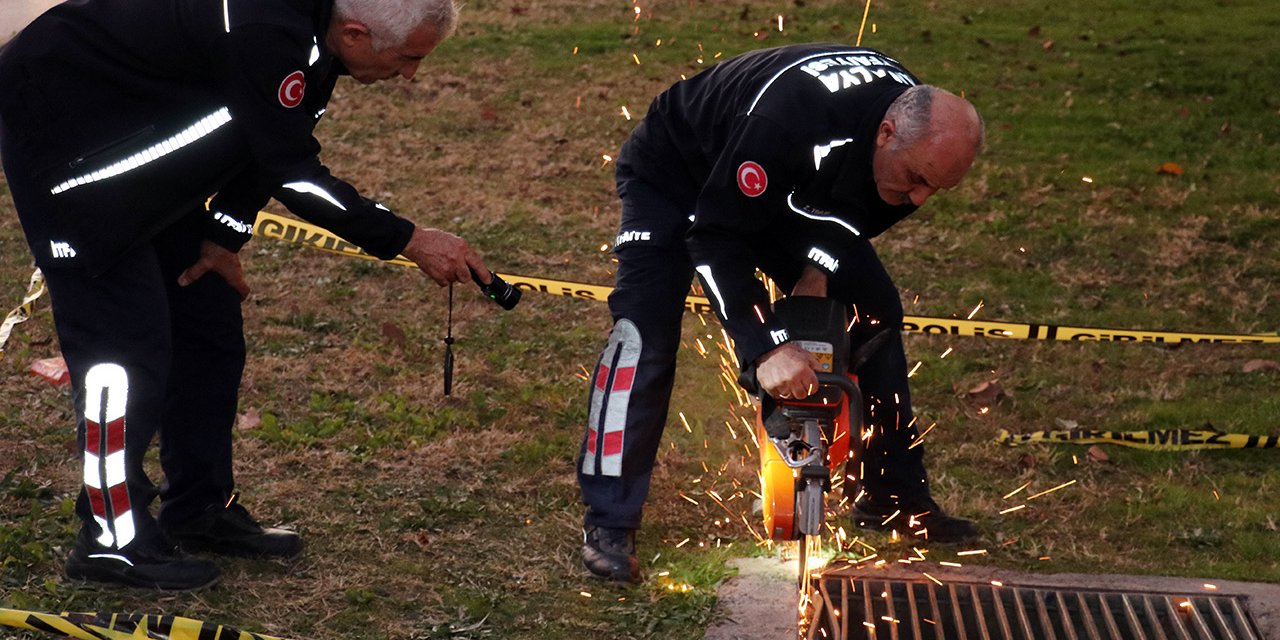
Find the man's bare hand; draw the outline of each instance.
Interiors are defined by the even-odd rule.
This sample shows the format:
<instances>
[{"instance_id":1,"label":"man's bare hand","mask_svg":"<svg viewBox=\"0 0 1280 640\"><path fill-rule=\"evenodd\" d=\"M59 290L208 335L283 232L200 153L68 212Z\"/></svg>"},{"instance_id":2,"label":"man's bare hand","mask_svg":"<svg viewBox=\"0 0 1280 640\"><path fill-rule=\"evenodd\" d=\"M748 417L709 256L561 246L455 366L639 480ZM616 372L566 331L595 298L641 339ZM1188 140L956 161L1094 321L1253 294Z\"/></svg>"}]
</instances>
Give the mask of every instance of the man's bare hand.
<instances>
[{"instance_id":1,"label":"man's bare hand","mask_svg":"<svg viewBox=\"0 0 1280 640\"><path fill-rule=\"evenodd\" d=\"M417 228L406 247L401 253L416 264L428 276L440 286L445 286L452 282L465 282L471 280L471 270L474 270L486 285L490 279L489 270L478 254L461 238L451 233L436 229Z\"/></svg>"},{"instance_id":2,"label":"man's bare hand","mask_svg":"<svg viewBox=\"0 0 1280 640\"><path fill-rule=\"evenodd\" d=\"M241 300L246 300L250 293L250 288L245 279L242 267L237 254L211 241L203 240L200 250L200 255L196 262L179 276L178 284L185 287L198 280L209 272L216 273L226 281L238 293Z\"/></svg>"},{"instance_id":3,"label":"man's bare hand","mask_svg":"<svg viewBox=\"0 0 1280 640\"><path fill-rule=\"evenodd\" d=\"M793 343L784 343L760 357L757 361L757 381L764 391L775 398L784 399L803 399L815 391L818 384L816 373L820 365L811 353Z\"/></svg>"}]
</instances>

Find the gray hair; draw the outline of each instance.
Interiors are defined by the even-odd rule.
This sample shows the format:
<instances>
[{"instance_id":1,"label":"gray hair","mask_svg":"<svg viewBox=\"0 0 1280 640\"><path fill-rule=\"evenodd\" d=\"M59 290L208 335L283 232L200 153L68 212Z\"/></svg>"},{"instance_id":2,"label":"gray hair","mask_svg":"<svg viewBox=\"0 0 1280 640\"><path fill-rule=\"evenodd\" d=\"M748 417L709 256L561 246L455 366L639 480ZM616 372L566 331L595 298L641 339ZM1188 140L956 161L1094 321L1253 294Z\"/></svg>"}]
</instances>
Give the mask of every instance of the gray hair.
<instances>
[{"instance_id":1,"label":"gray hair","mask_svg":"<svg viewBox=\"0 0 1280 640\"><path fill-rule=\"evenodd\" d=\"M916 85L909 88L892 102L886 114L886 118L892 118L896 127L895 131L896 145L902 148L908 148L931 133L931 117L933 98L939 89L931 85Z\"/></svg>"},{"instance_id":2,"label":"gray hair","mask_svg":"<svg viewBox=\"0 0 1280 640\"><path fill-rule=\"evenodd\" d=\"M441 39L451 35L456 28L458 15L458 5L452 0L335 0L335 12L338 18L359 22L368 27L373 40L374 49L378 51L403 45L415 29L425 24L433 25Z\"/></svg>"},{"instance_id":3,"label":"gray hair","mask_svg":"<svg viewBox=\"0 0 1280 640\"><path fill-rule=\"evenodd\" d=\"M934 97L940 93L950 94L944 90L932 85L917 85L909 88L892 102L884 118L892 118L896 126L895 133L895 147L900 148L907 148L926 138L935 134L932 125L932 110ZM981 148L985 140L985 125L980 114L977 114L976 148Z\"/></svg>"}]
</instances>

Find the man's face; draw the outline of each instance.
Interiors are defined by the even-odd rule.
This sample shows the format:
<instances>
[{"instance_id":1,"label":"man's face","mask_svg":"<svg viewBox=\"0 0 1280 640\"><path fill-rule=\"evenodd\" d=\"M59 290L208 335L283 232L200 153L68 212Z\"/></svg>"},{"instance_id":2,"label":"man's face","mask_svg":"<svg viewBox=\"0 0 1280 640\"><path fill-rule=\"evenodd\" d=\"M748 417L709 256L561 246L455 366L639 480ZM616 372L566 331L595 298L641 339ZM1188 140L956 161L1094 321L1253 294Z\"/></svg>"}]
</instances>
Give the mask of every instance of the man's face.
<instances>
[{"instance_id":1,"label":"man's face","mask_svg":"<svg viewBox=\"0 0 1280 640\"><path fill-rule=\"evenodd\" d=\"M353 20L336 21L330 29L328 40L329 47L357 81L368 84L398 76L411 80L423 59L433 51L441 39L433 26L423 25L412 31L404 44L375 51L372 35L364 24Z\"/></svg>"},{"instance_id":2,"label":"man's face","mask_svg":"<svg viewBox=\"0 0 1280 640\"><path fill-rule=\"evenodd\" d=\"M890 120L885 120L878 131L872 163L873 176L880 199L891 205L922 205L938 190L952 188L959 184L972 165L976 151L973 144L962 136L949 135L927 136L906 147L897 136L896 124ZM935 131L945 131L948 123L935 117L933 125Z\"/></svg>"}]
</instances>

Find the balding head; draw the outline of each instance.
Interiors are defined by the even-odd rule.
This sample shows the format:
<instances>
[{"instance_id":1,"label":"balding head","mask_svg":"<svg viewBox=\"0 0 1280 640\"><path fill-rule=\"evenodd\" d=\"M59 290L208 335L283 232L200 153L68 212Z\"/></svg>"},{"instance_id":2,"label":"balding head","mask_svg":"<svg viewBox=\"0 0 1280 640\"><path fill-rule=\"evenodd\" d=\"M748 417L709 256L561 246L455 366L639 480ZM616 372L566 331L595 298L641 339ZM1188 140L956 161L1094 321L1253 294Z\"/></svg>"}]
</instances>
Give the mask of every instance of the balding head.
<instances>
[{"instance_id":1,"label":"balding head","mask_svg":"<svg viewBox=\"0 0 1280 640\"><path fill-rule=\"evenodd\" d=\"M892 103L878 129L873 158L873 174L881 199L890 204L922 204L939 189L948 189L958 185L970 168L984 141L984 125L975 108L966 100L944 90L928 85L918 85L907 90Z\"/></svg>"}]
</instances>

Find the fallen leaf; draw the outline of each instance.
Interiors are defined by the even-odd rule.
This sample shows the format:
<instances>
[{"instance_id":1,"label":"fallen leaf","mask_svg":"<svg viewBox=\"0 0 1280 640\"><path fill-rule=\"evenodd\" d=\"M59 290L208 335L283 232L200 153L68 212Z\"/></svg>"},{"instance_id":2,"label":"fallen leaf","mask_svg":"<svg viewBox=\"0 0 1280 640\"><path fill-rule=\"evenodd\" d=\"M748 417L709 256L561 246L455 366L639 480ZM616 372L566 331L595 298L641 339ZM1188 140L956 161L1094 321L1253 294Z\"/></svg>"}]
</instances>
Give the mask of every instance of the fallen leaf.
<instances>
[{"instance_id":1,"label":"fallen leaf","mask_svg":"<svg viewBox=\"0 0 1280 640\"><path fill-rule=\"evenodd\" d=\"M1019 465L1022 469L1027 470L1034 469L1036 465L1036 460L1034 456L1028 453L1025 453L1020 456Z\"/></svg>"},{"instance_id":2,"label":"fallen leaf","mask_svg":"<svg viewBox=\"0 0 1280 640\"><path fill-rule=\"evenodd\" d=\"M1028 37L1037 37L1040 35L1041 29L1040 25L1033 25L1028 31Z\"/></svg>"},{"instance_id":3,"label":"fallen leaf","mask_svg":"<svg viewBox=\"0 0 1280 640\"><path fill-rule=\"evenodd\" d=\"M989 406L993 405L1002 398L1007 396L998 380L993 380L981 383L969 390L967 393L969 399L976 404L983 406Z\"/></svg>"},{"instance_id":4,"label":"fallen leaf","mask_svg":"<svg viewBox=\"0 0 1280 640\"><path fill-rule=\"evenodd\" d=\"M248 408L245 412L238 415L235 424L237 430L246 431L257 428L261 423L261 419L260 412L255 408Z\"/></svg>"},{"instance_id":5,"label":"fallen leaf","mask_svg":"<svg viewBox=\"0 0 1280 640\"><path fill-rule=\"evenodd\" d=\"M1091 445L1087 451L1087 457L1091 460L1097 462L1109 462L1109 457L1104 450L1097 445Z\"/></svg>"},{"instance_id":6,"label":"fallen leaf","mask_svg":"<svg viewBox=\"0 0 1280 640\"><path fill-rule=\"evenodd\" d=\"M1178 163L1172 162L1166 162L1157 167L1156 174L1173 175L1180 176L1184 174L1184 170Z\"/></svg>"},{"instance_id":7,"label":"fallen leaf","mask_svg":"<svg viewBox=\"0 0 1280 640\"><path fill-rule=\"evenodd\" d=\"M64 385L69 383L70 377L65 360L61 357L56 357L37 360L31 364L29 370L34 374L56 385Z\"/></svg>"},{"instance_id":8,"label":"fallen leaf","mask_svg":"<svg viewBox=\"0 0 1280 640\"><path fill-rule=\"evenodd\" d=\"M1079 428L1079 424L1077 421L1058 418L1056 418L1055 423L1058 427L1063 429L1072 430Z\"/></svg>"},{"instance_id":9,"label":"fallen leaf","mask_svg":"<svg viewBox=\"0 0 1280 640\"><path fill-rule=\"evenodd\" d=\"M381 327L381 334L387 341L399 347L404 347L407 342L407 336L404 330L397 324L389 321L383 323Z\"/></svg>"},{"instance_id":10,"label":"fallen leaf","mask_svg":"<svg viewBox=\"0 0 1280 640\"><path fill-rule=\"evenodd\" d=\"M1243 373L1252 373L1266 371L1275 371L1280 370L1280 363L1271 360L1256 359L1246 362L1242 367Z\"/></svg>"},{"instance_id":11,"label":"fallen leaf","mask_svg":"<svg viewBox=\"0 0 1280 640\"><path fill-rule=\"evenodd\" d=\"M402 536L402 539L408 542L412 542L422 549L426 549L429 545L430 539L426 531L420 530L414 533L407 533Z\"/></svg>"},{"instance_id":12,"label":"fallen leaf","mask_svg":"<svg viewBox=\"0 0 1280 640\"><path fill-rule=\"evenodd\" d=\"M1053 49L1054 45L1054 41L1051 39L1046 39L1042 44L1042 48L1046 51Z\"/></svg>"}]
</instances>

